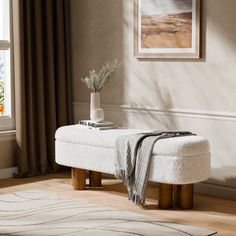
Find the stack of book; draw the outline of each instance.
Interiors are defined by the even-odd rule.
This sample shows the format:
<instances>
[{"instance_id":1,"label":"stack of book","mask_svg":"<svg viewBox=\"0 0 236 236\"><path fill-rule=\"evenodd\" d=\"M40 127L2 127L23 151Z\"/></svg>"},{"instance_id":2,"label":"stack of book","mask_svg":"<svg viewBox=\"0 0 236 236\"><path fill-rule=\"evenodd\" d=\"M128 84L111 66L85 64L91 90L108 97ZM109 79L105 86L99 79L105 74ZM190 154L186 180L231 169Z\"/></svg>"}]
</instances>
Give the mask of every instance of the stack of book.
<instances>
[{"instance_id":1,"label":"stack of book","mask_svg":"<svg viewBox=\"0 0 236 236\"><path fill-rule=\"evenodd\" d=\"M82 128L93 129L97 130L101 130L114 129L118 127L114 124L114 123L110 121L106 121L96 122L89 120L80 120L78 123L78 125Z\"/></svg>"}]
</instances>

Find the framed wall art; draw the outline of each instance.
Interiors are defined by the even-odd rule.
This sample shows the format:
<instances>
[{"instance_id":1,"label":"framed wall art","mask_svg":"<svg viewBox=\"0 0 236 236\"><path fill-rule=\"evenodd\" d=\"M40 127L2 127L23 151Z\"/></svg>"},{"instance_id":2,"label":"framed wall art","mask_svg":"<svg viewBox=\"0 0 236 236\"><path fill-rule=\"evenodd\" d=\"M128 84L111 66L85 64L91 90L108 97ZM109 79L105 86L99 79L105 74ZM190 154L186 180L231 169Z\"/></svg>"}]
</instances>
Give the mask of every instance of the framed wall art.
<instances>
[{"instance_id":1,"label":"framed wall art","mask_svg":"<svg viewBox=\"0 0 236 236\"><path fill-rule=\"evenodd\" d=\"M134 45L135 57L140 58L200 58L200 0L135 0L134 11L134 19L135 23L134 32Z\"/></svg>"}]
</instances>

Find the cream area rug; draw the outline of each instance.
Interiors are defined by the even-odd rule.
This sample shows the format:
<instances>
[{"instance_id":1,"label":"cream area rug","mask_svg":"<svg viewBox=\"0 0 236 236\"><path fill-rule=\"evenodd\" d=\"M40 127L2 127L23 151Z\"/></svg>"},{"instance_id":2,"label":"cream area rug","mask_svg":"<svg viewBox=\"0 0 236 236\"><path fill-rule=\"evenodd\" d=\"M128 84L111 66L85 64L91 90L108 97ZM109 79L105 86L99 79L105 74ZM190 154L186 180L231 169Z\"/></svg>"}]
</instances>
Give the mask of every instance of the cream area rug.
<instances>
[{"instance_id":1,"label":"cream area rug","mask_svg":"<svg viewBox=\"0 0 236 236\"><path fill-rule=\"evenodd\" d=\"M76 199L60 197L50 193L38 191L28 191L30 190L3 195L0 195L0 235L23 236L57 236L61 235L70 236L85 236L89 235L98 236L125 236L129 235L148 236L189 236L202 236L212 235L216 233L207 229L161 221L144 215L127 212L113 208L93 204Z\"/></svg>"}]
</instances>

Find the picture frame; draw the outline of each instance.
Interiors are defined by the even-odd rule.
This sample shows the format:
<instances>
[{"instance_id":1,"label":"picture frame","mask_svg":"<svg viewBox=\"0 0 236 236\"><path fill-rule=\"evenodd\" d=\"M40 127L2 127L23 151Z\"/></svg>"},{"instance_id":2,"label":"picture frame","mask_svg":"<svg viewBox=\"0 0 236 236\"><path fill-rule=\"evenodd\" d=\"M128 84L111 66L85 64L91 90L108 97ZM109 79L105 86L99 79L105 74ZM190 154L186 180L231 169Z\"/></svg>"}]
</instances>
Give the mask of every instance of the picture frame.
<instances>
[{"instance_id":1,"label":"picture frame","mask_svg":"<svg viewBox=\"0 0 236 236\"><path fill-rule=\"evenodd\" d=\"M134 0L134 56L137 58L179 58L188 58L196 59L200 58L200 0Z\"/></svg>"}]
</instances>

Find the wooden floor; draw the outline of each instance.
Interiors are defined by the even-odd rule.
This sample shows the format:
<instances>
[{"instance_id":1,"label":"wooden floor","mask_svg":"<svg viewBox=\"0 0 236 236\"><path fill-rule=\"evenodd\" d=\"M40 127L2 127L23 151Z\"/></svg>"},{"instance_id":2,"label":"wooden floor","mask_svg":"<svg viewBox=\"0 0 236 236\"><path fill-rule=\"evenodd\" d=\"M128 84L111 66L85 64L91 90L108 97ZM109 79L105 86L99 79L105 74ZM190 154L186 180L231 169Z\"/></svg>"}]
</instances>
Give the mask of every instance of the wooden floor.
<instances>
[{"instance_id":1,"label":"wooden floor","mask_svg":"<svg viewBox=\"0 0 236 236\"><path fill-rule=\"evenodd\" d=\"M163 210L157 209L158 199L157 200L158 192L157 184L149 184L146 195L147 197L147 205L143 208L135 206L131 202L127 200L127 194L125 189L120 181L113 179L108 179L110 178L103 179L103 187L99 188L88 188L87 190L77 191L72 190L70 183L70 173L64 173L60 174L52 174L50 175L25 179L15 179L11 178L3 180L0 180L0 194L4 194L29 189L34 189L54 193L63 196L69 196L86 200L92 203L104 205L128 211L144 214L163 220L167 220L173 222L205 227L218 231L217 235L228 236L236 236L236 202L197 194L194 197L194 209L185 211L177 209L167 210Z\"/></svg>"}]
</instances>

